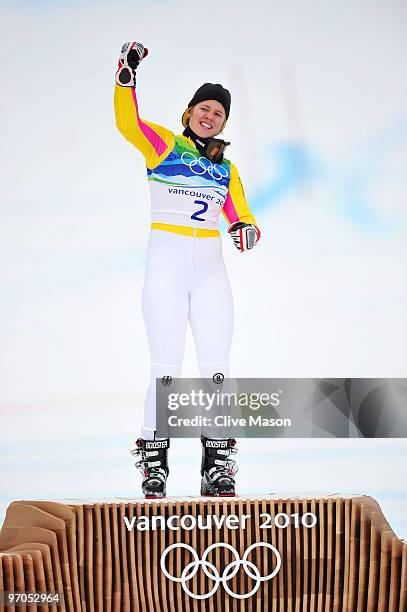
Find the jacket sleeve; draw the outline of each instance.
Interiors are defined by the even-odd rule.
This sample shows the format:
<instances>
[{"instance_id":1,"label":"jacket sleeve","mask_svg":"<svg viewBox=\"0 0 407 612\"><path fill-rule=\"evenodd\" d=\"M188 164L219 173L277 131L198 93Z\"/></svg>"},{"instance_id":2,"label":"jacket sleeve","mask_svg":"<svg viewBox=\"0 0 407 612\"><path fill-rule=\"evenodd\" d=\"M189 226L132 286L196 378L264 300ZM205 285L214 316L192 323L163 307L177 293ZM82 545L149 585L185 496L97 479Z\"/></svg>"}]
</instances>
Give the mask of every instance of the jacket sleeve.
<instances>
[{"instance_id":1,"label":"jacket sleeve","mask_svg":"<svg viewBox=\"0 0 407 612\"><path fill-rule=\"evenodd\" d=\"M115 84L114 104L116 119L116 124L121 134L139 150L144 156L147 168L152 169L159 165L171 151L174 147L175 139L174 135L170 130L140 118L138 107L136 91L135 87L123 87Z\"/></svg>"},{"instance_id":2,"label":"jacket sleeve","mask_svg":"<svg viewBox=\"0 0 407 612\"><path fill-rule=\"evenodd\" d=\"M257 225L256 219L252 214L246 199L242 183L238 172L235 166L231 163L230 167L231 177L230 175L229 191L222 210L224 216L229 225L238 222L242 222Z\"/></svg>"}]
</instances>

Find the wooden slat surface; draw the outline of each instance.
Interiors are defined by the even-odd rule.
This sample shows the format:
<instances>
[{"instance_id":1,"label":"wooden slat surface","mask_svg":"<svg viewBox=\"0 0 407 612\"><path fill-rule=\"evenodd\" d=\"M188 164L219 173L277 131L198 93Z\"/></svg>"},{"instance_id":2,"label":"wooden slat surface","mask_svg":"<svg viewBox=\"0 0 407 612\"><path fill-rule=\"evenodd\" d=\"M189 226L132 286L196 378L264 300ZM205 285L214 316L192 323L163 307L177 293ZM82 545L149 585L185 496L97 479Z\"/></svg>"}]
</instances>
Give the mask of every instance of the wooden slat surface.
<instances>
[{"instance_id":1,"label":"wooden slat surface","mask_svg":"<svg viewBox=\"0 0 407 612\"><path fill-rule=\"evenodd\" d=\"M407 543L403 542L402 547L402 557L401 574L400 597L399 612L406 612L407 608Z\"/></svg>"},{"instance_id":2,"label":"wooden slat surface","mask_svg":"<svg viewBox=\"0 0 407 612\"><path fill-rule=\"evenodd\" d=\"M59 502L33 501L14 502L7 510L6 519L0 534L0 589L35 590L64 593L65 603L58 607L52 605L35 608L39 612L177 612L182 609L197 612L372 612L407 612L407 545L398 539L389 526L377 503L369 497L342 498L334 496L325 498L186 498L182 500L79 502L64 504ZM282 564L279 574L270 580L261 581L253 596L240 598L230 596L221 581L213 597L192 600L179 583L167 579L160 569L161 556L165 548L174 543L190 544L200 559L209 545L227 543L234 547L241 559L250 544L272 543L281 553ZM163 517L167 520L175 514L180 517L201 515L204 522L215 515L219 520L229 515L250 516L245 525L231 530L224 520L220 527L212 520L210 529L162 529L159 520L154 530L127 530L123 519L146 516L151 525L152 518ZM271 573L276 558L266 547L253 548L248 557L263 577ZM240 565L235 576L224 584L235 593L244 596L258 584ZM166 568L178 578L192 558L190 551L178 547L167 556ZM200 568L186 586L197 596L208 593L215 583ZM234 557L227 547L217 546L207 557L221 575ZM300 520L307 511L318 517L315 527L307 528ZM275 526L275 517L279 514L286 527ZM27 605L18 608L18 612L30 612L35 607ZM9 612L14 606L0 605L0 612ZM267 516L271 517L266 528L262 528ZM299 516L299 525L295 525L294 514Z\"/></svg>"},{"instance_id":3,"label":"wooden slat surface","mask_svg":"<svg viewBox=\"0 0 407 612\"><path fill-rule=\"evenodd\" d=\"M104 612L112 612L112 550L111 539L110 516L110 509L109 504L103 503L100 508L101 514L102 540L103 571L102 575L103 585L103 608Z\"/></svg>"},{"instance_id":4,"label":"wooden slat surface","mask_svg":"<svg viewBox=\"0 0 407 612\"><path fill-rule=\"evenodd\" d=\"M332 612L333 608L334 594L335 566L335 508L333 499L328 499L327 510L327 573L326 596L326 606L325 608L326 612Z\"/></svg>"},{"instance_id":5,"label":"wooden slat surface","mask_svg":"<svg viewBox=\"0 0 407 612\"><path fill-rule=\"evenodd\" d=\"M104 593L103 589L104 575L103 537L102 530L101 504L95 503L92 510L93 520L93 580L94 596L95 612L103 612L104 606Z\"/></svg>"},{"instance_id":6,"label":"wooden slat surface","mask_svg":"<svg viewBox=\"0 0 407 612\"><path fill-rule=\"evenodd\" d=\"M35 592L36 586L35 574L37 570L34 561L32 554L28 553L21 552L21 555L23 563L24 578L25 588L26 592ZM56 609L54 605L53 606L44 606L43 609L45 611L49 610L52 611ZM40 610L34 606L27 606L27 612L30 612L36 610ZM62 605L59 609L65 609Z\"/></svg>"},{"instance_id":7,"label":"wooden slat surface","mask_svg":"<svg viewBox=\"0 0 407 612\"><path fill-rule=\"evenodd\" d=\"M326 556L327 546L326 541L327 537L326 526L327 517L326 510L326 504L324 500L318 500L318 522L316 526L319 531L319 562L318 585L317 612L324 612L325 608L326 571Z\"/></svg>"},{"instance_id":8,"label":"wooden slat surface","mask_svg":"<svg viewBox=\"0 0 407 612\"><path fill-rule=\"evenodd\" d=\"M402 543L396 538L392 536L391 551L391 565L390 572L391 570L389 592L389 612L398 612L399 608L400 598L401 577L402 553Z\"/></svg>"},{"instance_id":9,"label":"wooden slat surface","mask_svg":"<svg viewBox=\"0 0 407 612\"><path fill-rule=\"evenodd\" d=\"M43 511L64 521L66 537L68 559L71 587L72 585L72 593L74 609L76 610L80 609L81 605L78 570L77 548L76 535L76 517L74 512L69 506L65 506L54 502L35 500L29 502L28 506L33 506ZM27 505L27 502L17 502L22 504Z\"/></svg>"},{"instance_id":10,"label":"wooden slat surface","mask_svg":"<svg viewBox=\"0 0 407 612\"><path fill-rule=\"evenodd\" d=\"M300 533L297 528L296 532L295 547L295 557L296 555L295 566L296 583L295 592L295 612L301 612L302 608L302 587L303 577L302 548L302 539ZM294 513L300 516L300 503L298 499L299 498L295 498L293 503L294 507Z\"/></svg>"},{"instance_id":11,"label":"wooden slat surface","mask_svg":"<svg viewBox=\"0 0 407 612\"><path fill-rule=\"evenodd\" d=\"M110 526L112 553L112 612L121 612L121 602L122 598L121 585L121 570L120 561L119 538L119 529L117 508L117 504L110 504Z\"/></svg>"},{"instance_id":12,"label":"wooden slat surface","mask_svg":"<svg viewBox=\"0 0 407 612\"><path fill-rule=\"evenodd\" d=\"M93 538L93 517L92 506L86 503L84 506L84 568L85 584L86 604L89 612L95 612L95 597L93 579L93 551L94 547Z\"/></svg>"},{"instance_id":13,"label":"wooden slat surface","mask_svg":"<svg viewBox=\"0 0 407 612\"><path fill-rule=\"evenodd\" d=\"M15 591L20 593L25 592L25 588L24 573L23 564L21 554L15 553L11 553L11 555L13 566L14 585ZM23 602L19 607L19 612L27 612L27 605ZM29 608L33 609L33 606L29 605Z\"/></svg>"},{"instance_id":14,"label":"wooden slat surface","mask_svg":"<svg viewBox=\"0 0 407 612\"><path fill-rule=\"evenodd\" d=\"M3 581L4 587L5 592L15 592L14 580L13 563L11 555L6 555L2 554L0 557L0 561L2 564ZM6 612L15 612L16 608L15 603L6 603L5 608Z\"/></svg>"},{"instance_id":15,"label":"wooden slat surface","mask_svg":"<svg viewBox=\"0 0 407 612\"><path fill-rule=\"evenodd\" d=\"M344 538L343 542L344 550L344 559L343 582L343 588L342 609L346 611L348 606L349 589L350 569L350 551L351 529L351 500L347 499L348 500L344 500Z\"/></svg>"},{"instance_id":16,"label":"wooden slat surface","mask_svg":"<svg viewBox=\"0 0 407 612\"><path fill-rule=\"evenodd\" d=\"M53 578L52 564L50 551L47 545L39 543L32 543L30 544L21 544L9 549L8 552L18 552L22 555L24 554L30 557L33 568L33 580L30 584L34 590L45 590L46 592L55 593L55 586ZM54 612L58 611L55 603L53 603L43 608ZM25 590L30 591L31 589L27 586Z\"/></svg>"},{"instance_id":17,"label":"wooden slat surface","mask_svg":"<svg viewBox=\"0 0 407 612\"><path fill-rule=\"evenodd\" d=\"M310 533L311 539L311 569L310 592L310 606L309 608L310 612L317 612L318 594L317 595L318 585L318 578L320 549L319 546L319 532L318 528L307 529ZM311 500L308 506L310 512L318 516L317 505L316 500ZM306 529L308 528L302 527Z\"/></svg>"},{"instance_id":18,"label":"wooden slat surface","mask_svg":"<svg viewBox=\"0 0 407 612\"><path fill-rule=\"evenodd\" d=\"M121 605L122 609L129 610L130 608L130 601L129 570L127 563L127 544L128 546L127 532L124 521L124 518L126 514L126 507L124 503L119 503L118 508L119 534L120 566L121 564L121 582L122 598ZM106 606L104 611L106 612Z\"/></svg>"},{"instance_id":19,"label":"wooden slat surface","mask_svg":"<svg viewBox=\"0 0 407 612\"><path fill-rule=\"evenodd\" d=\"M345 610L345 612L354 612L357 608L357 597L360 561L360 515L361 509L359 504L352 503L351 506L350 531L350 547L349 552L350 556L349 563L348 594Z\"/></svg>"},{"instance_id":20,"label":"wooden slat surface","mask_svg":"<svg viewBox=\"0 0 407 612\"><path fill-rule=\"evenodd\" d=\"M13 526L22 525L29 526L33 524L41 528L44 528L56 535L57 540L65 604L68 612L75 612L71 574L70 559L69 559L67 535L65 521L53 515L46 511L24 502L17 502L13 510Z\"/></svg>"},{"instance_id":21,"label":"wooden slat surface","mask_svg":"<svg viewBox=\"0 0 407 612\"><path fill-rule=\"evenodd\" d=\"M335 509L336 509L335 522L335 551L334 574L334 587L333 612L340 612L342 608L343 584L344 562L344 505L342 500L336 500Z\"/></svg>"}]
</instances>

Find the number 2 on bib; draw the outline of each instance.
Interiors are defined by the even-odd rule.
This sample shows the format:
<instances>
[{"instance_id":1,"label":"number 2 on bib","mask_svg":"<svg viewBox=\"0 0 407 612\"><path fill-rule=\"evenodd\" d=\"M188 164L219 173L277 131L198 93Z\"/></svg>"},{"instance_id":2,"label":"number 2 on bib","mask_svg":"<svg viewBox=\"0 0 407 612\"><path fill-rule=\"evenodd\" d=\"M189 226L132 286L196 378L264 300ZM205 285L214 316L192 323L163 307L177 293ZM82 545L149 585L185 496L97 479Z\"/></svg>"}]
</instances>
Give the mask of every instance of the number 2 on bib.
<instances>
[{"instance_id":1,"label":"number 2 on bib","mask_svg":"<svg viewBox=\"0 0 407 612\"><path fill-rule=\"evenodd\" d=\"M208 209L208 203L204 201L196 200L195 199L194 204L198 204L202 206L202 208L198 209L192 216L191 214L191 219L199 221L205 221L205 219L200 216L204 214Z\"/></svg>"}]
</instances>

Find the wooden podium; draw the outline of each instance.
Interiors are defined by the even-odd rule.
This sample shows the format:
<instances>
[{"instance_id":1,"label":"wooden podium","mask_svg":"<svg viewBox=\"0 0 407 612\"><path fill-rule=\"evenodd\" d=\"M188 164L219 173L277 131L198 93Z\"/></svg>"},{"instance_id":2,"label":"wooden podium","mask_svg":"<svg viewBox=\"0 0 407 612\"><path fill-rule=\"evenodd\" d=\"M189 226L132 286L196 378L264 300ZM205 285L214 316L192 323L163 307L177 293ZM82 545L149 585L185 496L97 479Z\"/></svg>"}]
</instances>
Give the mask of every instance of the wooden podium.
<instances>
[{"instance_id":1,"label":"wooden podium","mask_svg":"<svg viewBox=\"0 0 407 612\"><path fill-rule=\"evenodd\" d=\"M363 496L322 496L283 498L273 495L231 498L168 498L164 500L118 499L103 501L16 501L9 505L0 536L0 592L21 592L61 593L62 604L46 603L41 605L0 603L0 611L123 612L236 611L269 612L407 612L407 544L395 536L374 499ZM282 563L278 569L278 554Z\"/></svg>"}]
</instances>

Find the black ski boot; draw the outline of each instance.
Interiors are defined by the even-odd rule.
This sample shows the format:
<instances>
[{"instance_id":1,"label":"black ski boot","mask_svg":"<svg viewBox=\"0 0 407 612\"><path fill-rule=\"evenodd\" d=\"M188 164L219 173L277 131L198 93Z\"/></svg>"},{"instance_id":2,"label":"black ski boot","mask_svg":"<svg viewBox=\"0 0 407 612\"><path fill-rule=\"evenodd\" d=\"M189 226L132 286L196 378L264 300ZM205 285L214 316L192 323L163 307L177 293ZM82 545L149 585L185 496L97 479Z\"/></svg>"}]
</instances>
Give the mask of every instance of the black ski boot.
<instances>
[{"instance_id":1,"label":"black ski boot","mask_svg":"<svg viewBox=\"0 0 407 612\"><path fill-rule=\"evenodd\" d=\"M141 455L141 459L134 464L141 472L143 476L142 487L143 493L147 499L163 498L166 494L166 480L169 472L168 465L168 457L169 439L153 441L140 438L136 441L136 448L131 451L131 454L136 457Z\"/></svg>"},{"instance_id":2,"label":"black ski boot","mask_svg":"<svg viewBox=\"0 0 407 612\"><path fill-rule=\"evenodd\" d=\"M202 449L201 478L201 495L206 496L235 496L235 483L234 476L238 470L235 460L229 458L230 455L238 452L235 447L236 443L236 439L230 438L220 440L208 438L201 434Z\"/></svg>"}]
</instances>

